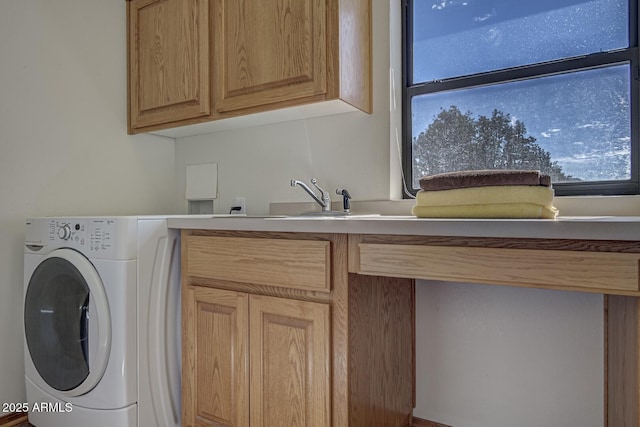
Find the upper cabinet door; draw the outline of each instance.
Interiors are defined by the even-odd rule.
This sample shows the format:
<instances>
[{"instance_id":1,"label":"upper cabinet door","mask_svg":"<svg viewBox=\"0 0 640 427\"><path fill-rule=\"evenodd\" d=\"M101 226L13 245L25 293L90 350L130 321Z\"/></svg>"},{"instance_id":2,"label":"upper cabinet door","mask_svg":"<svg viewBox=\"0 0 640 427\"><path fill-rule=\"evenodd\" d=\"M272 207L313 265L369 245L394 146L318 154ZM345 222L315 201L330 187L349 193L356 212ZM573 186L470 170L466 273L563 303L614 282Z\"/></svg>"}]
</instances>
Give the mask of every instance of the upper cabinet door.
<instances>
[{"instance_id":1,"label":"upper cabinet door","mask_svg":"<svg viewBox=\"0 0 640 427\"><path fill-rule=\"evenodd\" d=\"M318 96L324 97L327 91L327 0L213 0L214 12L213 33L215 55L218 59L213 66L216 96L216 111L221 113L254 107L267 106L274 103Z\"/></svg>"},{"instance_id":2,"label":"upper cabinet door","mask_svg":"<svg viewBox=\"0 0 640 427\"><path fill-rule=\"evenodd\" d=\"M133 0L128 3L128 41L129 77L128 82L129 98L129 130L157 124L166 123L209 115L211 108L209 24L209 0Z\"/></svg>"}]
</instances>

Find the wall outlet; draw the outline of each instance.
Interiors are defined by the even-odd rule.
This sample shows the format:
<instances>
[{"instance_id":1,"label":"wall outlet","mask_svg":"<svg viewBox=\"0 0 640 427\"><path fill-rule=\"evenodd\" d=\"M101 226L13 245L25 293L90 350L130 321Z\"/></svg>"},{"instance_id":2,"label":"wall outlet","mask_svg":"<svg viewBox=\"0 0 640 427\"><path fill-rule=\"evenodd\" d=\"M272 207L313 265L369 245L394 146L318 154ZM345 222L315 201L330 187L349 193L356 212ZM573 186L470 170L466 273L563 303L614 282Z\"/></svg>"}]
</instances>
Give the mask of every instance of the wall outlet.
<instances>
[{"instance_id":1,"label":"wall outlet","mask_svg":"<svg viewBox=\"0 0 640 427\"><path fill-rule=\"evenodd\" d=\"M231 213L238 214L246 214L246 198L244 197L235 197L234 202L232 206L235 207L240 207L240 210L235 210Z\"/></svg>"}]
</instances>

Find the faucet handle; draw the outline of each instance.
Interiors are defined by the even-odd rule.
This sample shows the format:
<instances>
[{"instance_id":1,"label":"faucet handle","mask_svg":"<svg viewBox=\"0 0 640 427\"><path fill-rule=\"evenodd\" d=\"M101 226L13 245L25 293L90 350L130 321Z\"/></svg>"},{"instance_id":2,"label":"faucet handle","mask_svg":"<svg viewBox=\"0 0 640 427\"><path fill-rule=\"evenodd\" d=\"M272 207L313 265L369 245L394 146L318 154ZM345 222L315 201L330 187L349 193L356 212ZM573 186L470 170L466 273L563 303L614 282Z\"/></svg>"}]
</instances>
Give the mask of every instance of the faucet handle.
<instances>
[{"instance_id":1,"label":"faucet handle","mask_svg":"<svg viewBox=\"0 0 640 427\"><path fill-rule=\"evenodd\" d=\"M317 184L317 180L315 178L311 178L310 182L321 194L321 196L322 200L328 203L330 199L329 193L327 192L323 189Z\"/></svg>"},{"instance_id":2,"label":"faucet handle","mask_svg":"<svg viewBox=\"0 0 640 427\"><path fill-rule=\"evenodd\" d=\"M311 178L310 180L311 184L315 186L320 192L324 192L324 191L317 183L317 179L315 178Z\"/></svg>"}]
</instances>

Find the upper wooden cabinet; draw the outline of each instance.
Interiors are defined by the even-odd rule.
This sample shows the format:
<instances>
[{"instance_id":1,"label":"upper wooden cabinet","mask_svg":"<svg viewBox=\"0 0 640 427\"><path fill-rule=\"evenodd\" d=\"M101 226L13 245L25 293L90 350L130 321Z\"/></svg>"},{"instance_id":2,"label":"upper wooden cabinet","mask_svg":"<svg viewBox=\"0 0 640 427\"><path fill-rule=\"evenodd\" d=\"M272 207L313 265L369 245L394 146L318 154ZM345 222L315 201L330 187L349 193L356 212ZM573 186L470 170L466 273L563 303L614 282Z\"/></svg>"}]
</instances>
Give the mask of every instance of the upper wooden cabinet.
<instances>
[{"instance_id":1,"label":"upper wooden cabinet","mask_svg":"<svg viewBox=\"0 0 640 427\"><path fill-rule=\"evenodd\" d=\"M232 111L279 102L327 95L327 77L326 0L271 1L257 0L214 0L214 57L222 60L214 62L216 110L220 112Z\"/></svg>"},{"instance_id":2,"label":"upper wooden cabinet","mask_svg":"<svg viewBox=\"0 0 640 427\"><path fill-rule=\"evenodd\" d=\"M209 0L137 0L128 3L128 39L129 70L128 79L129 101L129 129L131 133L147 127L196 118L209 116L211 112L209 57L210 59L209 36Z\"/></svg>"},{"instance_id":3,"label":"upper wooden cabinet","mask_svg":"<svg viewBox=\"0 0 640 427\"><path fill-rule=\"evenodd\" d=\"M288 107L313 105L323 101L339 101L340 107L371 112L371 0L130 0L128 4L128 53L129 133L138 133L277 110ZM287 120L280 115L278 120Z\"/></svg>"}]
</instances>

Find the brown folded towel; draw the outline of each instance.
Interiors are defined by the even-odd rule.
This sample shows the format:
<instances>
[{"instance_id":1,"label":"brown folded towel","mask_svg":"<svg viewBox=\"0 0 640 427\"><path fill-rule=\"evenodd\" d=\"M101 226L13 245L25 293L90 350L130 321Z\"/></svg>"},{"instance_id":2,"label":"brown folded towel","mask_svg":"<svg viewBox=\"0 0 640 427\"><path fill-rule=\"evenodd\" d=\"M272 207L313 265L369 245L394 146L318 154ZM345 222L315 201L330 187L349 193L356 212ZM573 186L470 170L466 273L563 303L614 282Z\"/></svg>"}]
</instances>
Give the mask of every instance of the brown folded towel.
<instances>
[{"instance_id":1,"label":"brown folded towel","mask_svg":"<svg viewBox=\"0 0 640 427\"><path fill-rule=\"evenodd\" d=\"M420 187L426 191L450 190L450 189L492 186L519 185L540 186L551 187L551 179L549 175L542 174L537 170L471 170L445 173L427 176L425 176L419 180Z\"/></svg>"}]
</instances>

